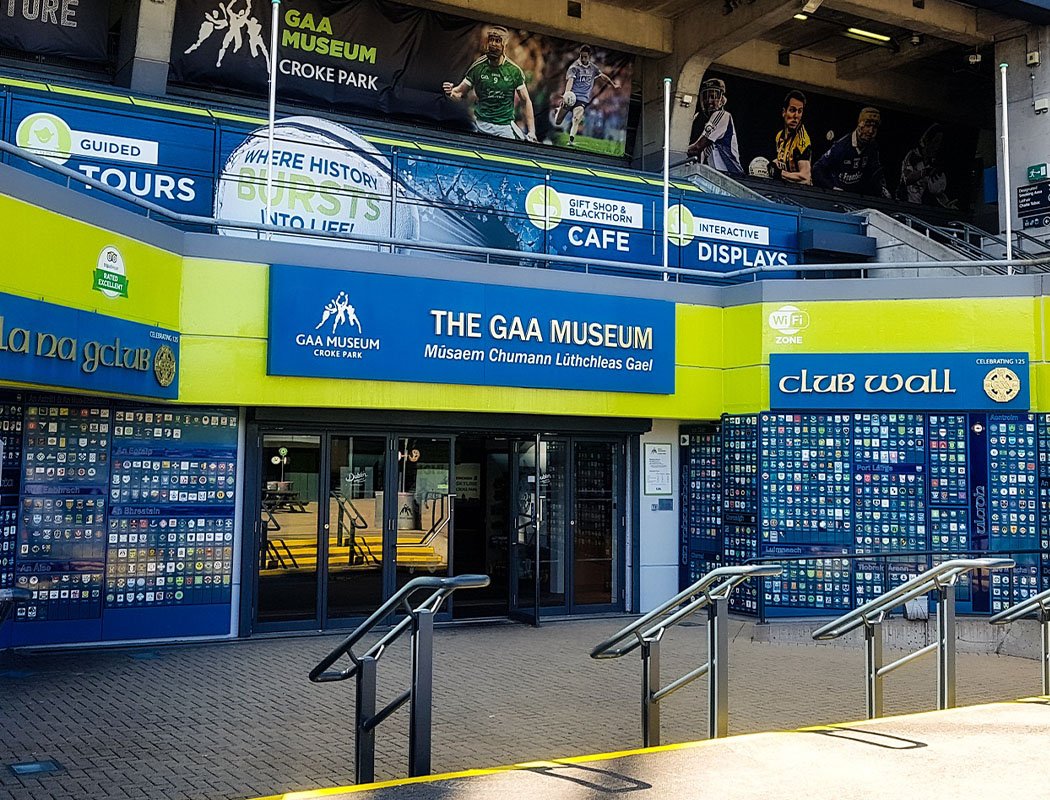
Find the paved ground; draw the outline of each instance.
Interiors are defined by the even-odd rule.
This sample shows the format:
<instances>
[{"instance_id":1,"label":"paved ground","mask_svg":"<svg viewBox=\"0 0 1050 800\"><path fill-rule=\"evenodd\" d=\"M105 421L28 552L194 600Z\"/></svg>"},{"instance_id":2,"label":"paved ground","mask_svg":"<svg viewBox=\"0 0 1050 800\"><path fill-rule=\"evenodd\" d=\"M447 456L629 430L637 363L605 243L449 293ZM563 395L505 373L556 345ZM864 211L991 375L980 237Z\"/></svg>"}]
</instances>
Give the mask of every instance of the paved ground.
<instances>
[{"instance_id":1,"label":"paved ground","mask_svg":"<svg viewBox=\"0 0 1050 800\"><path fill-rule=\"evenodd\" d=\"M5 768L0 774L0 800L66 798L241 798L353 783L353 684L310 685L305 676L310 668L339 638L327 636L243 641L216 645L66 653L0 655L0 765L40 758L56 758L65 770L37 778L15 778ZM433 771L438 772L633 748L639 745L639 662L634 654L619 661L591 661L589 647L622 625L623 619L553 623L537 629L511 624L437 630ZM731 643L730 724L732 733L767 731L863 718L862 650L842 647L780 646L751 642L746 632ZM1032 696L1040 692L1037 663L1025 659L959 654L959 704ZM935 703L934 663L928 660L907 666L886 680L886 713L930 709ZM664 743L704 738L706 706L705 687L701 681L669 698L663 712ZM407 712L403 709L380 730L376 777L400 777L407 773ZM697 626L673 630L662 651L665 681L685 672L704 656L704 628ZM406 685L408 646L397 646L380 661L380 697L394 697Z\"/></svg>"},{"instance_id":2,"label":"paved ground","mask_svg":"<svg viewBox=\"0 0 1050 800\"><path fill-rule=\"evenodd\" d=\"M630 794L640 800L753 800L774 795L778 798L834 798L838 800L909 800L919 797L1044 797L1050 780L1050 764L1045 757L1050 713L1047 697L1018 702L989 704L894 717L843 726L823 726L792 732L759 733L662 747L636 752L520 764L511 769L481 770L361 787L298 793L295 800L438 800L502 800L506 798L542 798L546 800L604 800L612 794ZM989 751L994 748L994 763L989 762Z\"/></svg>"}]
</instances>

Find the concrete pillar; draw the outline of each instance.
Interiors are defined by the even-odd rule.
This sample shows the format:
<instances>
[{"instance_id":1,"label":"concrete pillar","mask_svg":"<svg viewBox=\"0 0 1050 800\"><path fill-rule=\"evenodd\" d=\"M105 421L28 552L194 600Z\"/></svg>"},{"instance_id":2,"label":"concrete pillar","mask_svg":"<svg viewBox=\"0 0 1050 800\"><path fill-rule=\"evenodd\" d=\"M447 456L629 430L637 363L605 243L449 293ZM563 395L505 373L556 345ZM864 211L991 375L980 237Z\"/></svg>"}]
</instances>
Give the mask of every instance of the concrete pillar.
<instances>
[{"instance_id":1,"label":"concrete pillar","mask_svg":"<svg viewBox=\"0 0 1050 800\"><path fill-rule=\"evenodd\" d=\"M996 162L999 166L998 182L1000 231L1005 230L1006 213L1012 213L1012 223L1015 230L1022 230L1022 223L1017 214L1016 189L1028 185L1027 168L1032 165L1050 164L1050 112L1036 113L1037 104L1050 103L1050 26L1030 26L1023 32L998 42L995 49L996 83ZM1003 199L1002 96L998 65L1007 62L1007 104L1009 123L1012 197ZM1050 240L1050 225L1024 231L1043 240ZM1038 53L1039 66L1026 64L1028 53Z\"/></svg>"},{"instance_id":2,"label":"concrete pillar","mask_svg":"<svg viewBox=\"0 0 1050 800\"><path fill-rule=\"evenodd\" d=\"M736 7L730 14L724 15L712 5L705 3L675 19L673 53L665 58L644 63L643 95L644 99L641 144L635 160L636 165L651 169L658 168L662 161L663 123L663 76L672 76L671 160L683 158L687 147L701 79L711 64L743 43L758 38L791 17L797 10L799 0L756 0Z\"/></svg>"},{"instance_id":3,"label":"concrete pillar","mask_svg":"<svg viewBox=\"0 0 1050 800\"><path fill-rule=\"evenodd\" d=\"M124 24L126 29L121 38L129 43L126 53L122 47L118 62L117 83L138 92L163 96L166 91L176 0L133 0L128 5Z\"/></svg>"}]
</instances>

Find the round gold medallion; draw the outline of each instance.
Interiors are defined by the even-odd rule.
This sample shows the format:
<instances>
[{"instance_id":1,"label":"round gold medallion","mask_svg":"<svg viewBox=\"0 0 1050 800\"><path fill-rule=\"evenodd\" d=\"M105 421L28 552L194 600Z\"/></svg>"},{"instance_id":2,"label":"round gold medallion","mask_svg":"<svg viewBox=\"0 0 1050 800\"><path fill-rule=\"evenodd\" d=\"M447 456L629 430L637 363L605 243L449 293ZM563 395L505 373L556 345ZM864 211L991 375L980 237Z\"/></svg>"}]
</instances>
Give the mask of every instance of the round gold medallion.
<instances>
[{"instance_id":1,"label":"round gold medallion","mask_svg":"<svg viewBox=\"0 0 1050 800\"><path fill-rule=\"evenodd\" d=\"M1019 377L1011 369L1000 367L988 372L983 381L983 387L987 396L996 402L1003 403L1008 402L1017 396L1021 386Z\"/></svg>"},{"instance_id":2,"label":"round gold medallion","mask_svg":"<svg viewBox=\"0 0 1050 800\"><path fill-rule=\"evenodd\" d=\"M157 380L160 385L165 388L171 385L175 378L177 370L176 360L173 352L168 345L161 345L156 352L154 362L154 373Z\"/></svg>"}]
</instances>

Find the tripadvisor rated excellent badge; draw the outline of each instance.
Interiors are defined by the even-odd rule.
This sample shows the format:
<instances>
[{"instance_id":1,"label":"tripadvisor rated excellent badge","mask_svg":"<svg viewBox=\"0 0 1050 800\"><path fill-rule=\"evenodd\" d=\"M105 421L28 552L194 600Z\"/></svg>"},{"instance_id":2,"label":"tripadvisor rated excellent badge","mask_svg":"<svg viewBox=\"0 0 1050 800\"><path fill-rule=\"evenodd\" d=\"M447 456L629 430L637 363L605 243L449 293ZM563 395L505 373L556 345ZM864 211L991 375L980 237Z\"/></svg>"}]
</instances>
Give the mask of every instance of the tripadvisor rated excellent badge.
<instances>
[{"instance_id":1,"label":"tripadvisor rated excellent badge","mask_svg":"<svg viewBox=\"0 0 1050 800\"><path fill-rule=\"evenodd\" d=\"M128 297L128 282L124 260L119 250L113 246L107 246L101 251L93 275L93 289L102 293L109 298Z\"/></svg>"}]
</instances>

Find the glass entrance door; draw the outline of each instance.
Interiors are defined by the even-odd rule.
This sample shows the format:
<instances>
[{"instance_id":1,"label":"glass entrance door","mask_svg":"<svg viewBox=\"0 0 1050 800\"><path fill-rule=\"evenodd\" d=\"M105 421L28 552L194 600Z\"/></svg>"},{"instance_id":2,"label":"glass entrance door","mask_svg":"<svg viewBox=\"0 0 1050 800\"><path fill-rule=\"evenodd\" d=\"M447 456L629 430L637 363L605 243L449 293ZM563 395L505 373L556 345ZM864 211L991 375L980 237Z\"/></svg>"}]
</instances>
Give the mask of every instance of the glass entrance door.
<instances>
[{"instance_id":1,"label":"glass entrance door","mask_svg":"<svg viewBox=\"0 0 1050 800\"><path fill-rule=\"evenodd\" d=\"M256 621L265 625L316 627L321 624L319 583L318 579L321 548L321 535L326 510L321 504L319 477L323 437L316 435L274 434L262 436L261 447L262 464L261 519L257 567L258 571Z\"/></svg>"},{"instance_id":2,"label":"glass entrance door","mask_svg":"<svg viewBox=\"0 0 1050 800\"><path fill-rule=\"evenodd\" d=\"M454 501L452 463L453 451L451 438L416 436L400 436L396 438L398 465L396 479L396 501L392 506L395 533L394 542L395 583L398 588L419 575L448 575L450 544L453 531L453 507Z\"/></svg>"},{"instance_id":3,"label":"glass entrance door","mask_svg":"<svg viewBox=\"0 0 1050 800\"><path fill-rule=\"evenodd\" d=\"M344 618L361 617L370 614L383 601L384 528L384 483L386 474L387 438L382 436L333 435L330 439L327 479L328 518L326 588L326 622Z\"/></svg>"},{"instance_id":4,"label":"glass entrance door","mask_svg":"<svg viewBox=\"0 0 1050 800\"><path fill-rule=\"evenodd\" d=\"M530 440L521 440L513 442L511 485L513 489L510 538L509 614L511 618L534 626L539 624L539 573L538 566L540 562L539 517L541 501L537 465L541 445L540 436Z\"/></svg>"},{"instance_id":5,"label":"glass entrance door","mask_svg":"<svg viewBox=\"0 0 1050 800\"><path fill-rule=\"evenodd\" d=\"M572 605L574 611L583 607L612 607L621 603L619 542L622 518L619 484L619 445L615 442L576 440L573 451L572 585Z\"/></svg>"}]
</instances>

